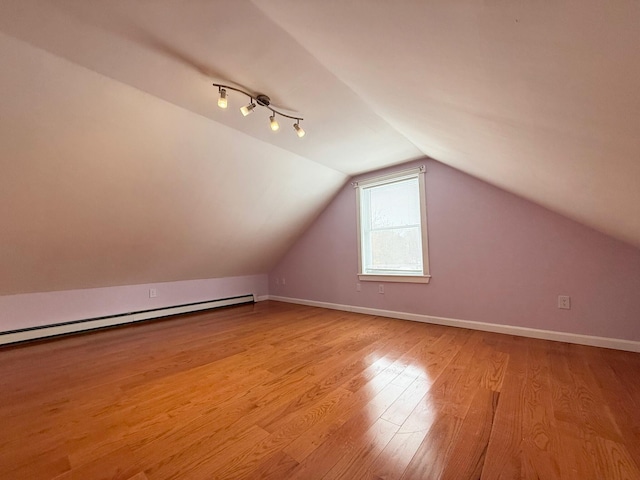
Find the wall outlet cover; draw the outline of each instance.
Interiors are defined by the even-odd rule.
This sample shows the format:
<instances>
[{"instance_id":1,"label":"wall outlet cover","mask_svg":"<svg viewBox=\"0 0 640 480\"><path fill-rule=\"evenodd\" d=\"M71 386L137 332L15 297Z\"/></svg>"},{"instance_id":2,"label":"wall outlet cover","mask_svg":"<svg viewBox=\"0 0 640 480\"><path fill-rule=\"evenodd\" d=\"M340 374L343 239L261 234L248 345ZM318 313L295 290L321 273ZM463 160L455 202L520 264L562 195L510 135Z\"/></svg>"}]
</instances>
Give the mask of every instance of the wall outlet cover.
<instances>
[{"instance_id":1,"label":"wall outlet cover","mask_svg":"<svg viewBox=\"0 0 640 480\"><path fill-rule=\"evenodd\" d=\"M558 298L558 308L561 309L565 309L569 310L571 307L571 303L570 296L563 295L559 295Z\"/></svg>"}]
</instances>

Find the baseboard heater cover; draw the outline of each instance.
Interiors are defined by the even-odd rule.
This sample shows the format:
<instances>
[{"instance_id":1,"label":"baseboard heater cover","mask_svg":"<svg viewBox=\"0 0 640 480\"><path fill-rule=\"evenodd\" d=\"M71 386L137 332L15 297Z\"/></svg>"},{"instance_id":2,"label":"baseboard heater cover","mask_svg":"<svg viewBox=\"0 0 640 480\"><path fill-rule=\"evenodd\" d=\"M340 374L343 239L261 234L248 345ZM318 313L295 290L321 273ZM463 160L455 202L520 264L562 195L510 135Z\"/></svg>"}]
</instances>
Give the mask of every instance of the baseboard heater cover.
<instances>
[{"instance_id":1,"label":"baseboard heater cover","mask_svg":"<svg viewBox=\"0 0 640 480\"><path fill-rule=\"evenodd\" d=\"M72 333L97 329L164 317L234 305L254 303L255 299L253 294L239 296L159 308L80 320L9 331L0 333L0 345L10 344Z\"/></svg>"}]
</instances>

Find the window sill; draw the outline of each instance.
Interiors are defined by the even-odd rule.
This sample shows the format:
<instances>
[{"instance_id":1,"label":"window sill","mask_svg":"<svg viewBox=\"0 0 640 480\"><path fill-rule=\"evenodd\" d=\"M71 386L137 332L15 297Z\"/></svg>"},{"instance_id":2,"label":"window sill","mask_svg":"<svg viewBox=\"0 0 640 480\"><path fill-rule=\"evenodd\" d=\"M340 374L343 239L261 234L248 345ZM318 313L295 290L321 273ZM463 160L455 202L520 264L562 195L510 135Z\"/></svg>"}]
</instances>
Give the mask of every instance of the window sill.
<instances>
[{"instance_id":1,"label":"window sill","mask_svg":"<svg viewBox=\"0 0 640 480\"><path fill-rule=\"evenodd\" d=\"M360 281L394 282L405 283L429 283L431 276L429 275L385 275L363 274L357 274Z\"/></svg>"}]
</instances>

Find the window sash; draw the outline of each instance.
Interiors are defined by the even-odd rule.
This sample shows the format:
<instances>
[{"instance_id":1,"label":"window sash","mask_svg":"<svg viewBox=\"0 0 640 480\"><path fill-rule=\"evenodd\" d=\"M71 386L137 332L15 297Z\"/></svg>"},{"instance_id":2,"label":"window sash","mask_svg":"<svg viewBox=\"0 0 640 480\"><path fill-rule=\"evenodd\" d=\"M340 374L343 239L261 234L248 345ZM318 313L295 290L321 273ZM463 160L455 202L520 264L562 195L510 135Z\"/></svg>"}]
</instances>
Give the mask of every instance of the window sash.
<instances>
[{"instance_id":1,"label":"window sash","mask_svg":"<svg viewBox=\"0 0 640 480\"><path fill-rule=\"evenodd\" d=\"M424 165L418 168L352 183L357 190L356 200L358 213L357 218L359 276L360 280L389 281L403 281L427 283L430 277L429 273L426 212L426 202L424 172ZM405 225L371 228L370 203L370 196L367 198L367 189L377 186L391 185L414 178L418 178L419 207L421 224L412 223ZM382 231L405 230L417 227L420 229L420 239L419 254L421 258L422 268L395 268L373 265L371 242L371 234ZM402 277L408 277L404 281Z\"/></svg>"}]
</instances>

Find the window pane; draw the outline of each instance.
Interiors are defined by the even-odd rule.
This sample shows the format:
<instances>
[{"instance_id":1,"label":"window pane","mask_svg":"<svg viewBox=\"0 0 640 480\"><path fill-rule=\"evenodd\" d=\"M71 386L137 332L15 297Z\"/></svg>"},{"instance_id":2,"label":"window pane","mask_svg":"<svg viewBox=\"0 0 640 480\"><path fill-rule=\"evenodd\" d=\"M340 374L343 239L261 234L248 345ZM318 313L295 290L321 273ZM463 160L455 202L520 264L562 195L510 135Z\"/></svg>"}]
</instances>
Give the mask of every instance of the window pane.
<instances>
[{"instance_id":1,"label":"window pane","mask_svg":"<svg viewBox=\"0 0 640 480\"><path fill-rule=\"evenodd\" d=\"M422 266L421 230L419 226L412 227L371 231L370 236L371 260L370 264L365 267L370 274L372 270L409 271L422 272Z\"/></svg>"},{"instance_id":2,"label":"window pane","mask_svg":"<svg viewBox=\"0 0 640 480\"><path fill-rule=\"evenodd\" d=\"M412 225L419 225L420 221L419 186L418 178L409 179L384 185L368 188L370 195L370 228L373 230L380 228L397 227Z\"/></svg>"},{"instance_id":3,"label":"window pane","mask_svg":"<svg viewBox=\"0 0 640 480\"><path fill-rule=\"evenodd\" d=\"M420 204L424 193L423 168L408 172L401 172L395 179L391 176L372 179L359 187L359 207L360 273L367 275L407 277L428 276L428 259L426 255L426 245L422 245L426 238L426 225L422 224L425 205Z\"/></svg>"}]
</instances>

